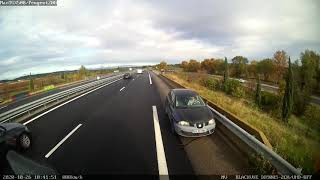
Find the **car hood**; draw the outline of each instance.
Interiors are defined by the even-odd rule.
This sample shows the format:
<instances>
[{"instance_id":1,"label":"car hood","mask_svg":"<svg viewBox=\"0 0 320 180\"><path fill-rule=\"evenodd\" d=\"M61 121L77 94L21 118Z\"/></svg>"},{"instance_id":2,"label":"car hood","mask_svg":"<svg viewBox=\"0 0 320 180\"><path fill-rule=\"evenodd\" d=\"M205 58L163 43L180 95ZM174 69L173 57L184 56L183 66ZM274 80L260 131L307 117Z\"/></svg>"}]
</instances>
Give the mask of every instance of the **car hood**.
<instances>
[{"instance_id":1,"label":"car hood","mask_svg":"<svg viewBox=\"0 0 320 180\"><path fill-rule=\"evenodd\" d=\"M16 128L24 128L24 125L17 123L4 123L0 125L3 126L5 128L6 128L7 131L9 131Z\"/></svg>"},{"instance_id":2,"label":"car hood","mask_svg":"<svg viewBox=\"0 0 320 180\"><path fill-rule=\"evenodd\" d=\"M204 106L202 107L191 108L179 109L175 109L176 116L179 116L175 118L177 119L175 120L182 121L187 121L193 123L202 122L206 122L211 119L213 119L213 117L212 113L209 109L208 107Z\"/></svg>"}]
</instances>

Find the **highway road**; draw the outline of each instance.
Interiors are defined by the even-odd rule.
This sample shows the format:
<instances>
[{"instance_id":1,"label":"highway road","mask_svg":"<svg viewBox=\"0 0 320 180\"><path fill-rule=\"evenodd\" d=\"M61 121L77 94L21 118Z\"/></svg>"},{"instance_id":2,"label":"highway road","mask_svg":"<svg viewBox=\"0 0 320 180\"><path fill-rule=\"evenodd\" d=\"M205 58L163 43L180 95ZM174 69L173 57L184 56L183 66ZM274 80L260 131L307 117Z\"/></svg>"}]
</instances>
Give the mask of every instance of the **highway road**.
<instances>
[{"instance_id":1,"label":"highway road","mask_svg":"<svg viewBox=\"0 0 320 180\"><path fill-rule=\"evenodd\" d=\"M169 121L164 112L163 101L170 88L165 82L152 72L145 72L141 74L137 74L131 79L122 79L66 104L44 115L27 122L26 124L33 134L33 146L24 155L35 161L53 168L63 174L113 174L160 175L164 174L175 175L214 174L240 174L249 173L253 170L250 166L247 159L218 130L210 136L199 138L185 138L170 134Z\"/></svg>"}]
</instances>

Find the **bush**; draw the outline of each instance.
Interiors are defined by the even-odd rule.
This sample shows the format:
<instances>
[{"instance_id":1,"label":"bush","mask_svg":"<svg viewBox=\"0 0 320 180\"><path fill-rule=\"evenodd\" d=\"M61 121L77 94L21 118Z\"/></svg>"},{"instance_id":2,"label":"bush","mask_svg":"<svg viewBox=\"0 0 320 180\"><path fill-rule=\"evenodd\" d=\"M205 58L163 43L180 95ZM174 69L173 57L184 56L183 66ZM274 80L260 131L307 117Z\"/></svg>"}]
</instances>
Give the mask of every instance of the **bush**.
<instances>
[{"instance_id":1,"label":"bush","mask_svg":"<svg viewBox=\"0 0 320 180\"><path fill-rule=\"evenodd\" d=\"M280 97L276 94L264 91L262 91L261 94L261 105L265 108L270 109L274 109L278 108Z\"/></svg>"},{"instance_id":2,"label":"bush","mask_svg":"<svg viewBox=\"0 0 320 180\"><path fill-rule=\"evenodd\" d=\"M230 79L224 84L225 88L224 88L226 93L239 98L244 97L245 93L244 89L240 82L237 80Z\"/></svg>"},{"instance_id":3,"label":"bush","mask_svg":"<svg viewBox=\"0 0 320 180\"><path fill-rule=\"evenodd\" d=\"M205 78L201 80L201 84L211 90L214 90L219 89L219 81L215 79L211 78Z\"/></svg>"},{"instance_id":4,"label":"bush","mask_svg":"<svg viewBox=\"0 0 320 180\"><path fill-rule=\"evenodd\" d=\"M304 114L306 122L309 127L313 127L318 130L320 130L320 106L318 105L312 104L310 104L306 106L306 109Z\"/></svg>"},{"instance_id":5,"label":"bush","mask_svg":"<svg viewBox=\"0 0 320 180\"><path fill-rule=\"evenodd\" d=\"M306 108L307 104L308 106L309 94L307 93L302 91L297 88L298 89L295 89L293 98L294 102L294 108L293 106L294 113L298 115L301 115L305 112Z\"/></svg>"}]
</instances>

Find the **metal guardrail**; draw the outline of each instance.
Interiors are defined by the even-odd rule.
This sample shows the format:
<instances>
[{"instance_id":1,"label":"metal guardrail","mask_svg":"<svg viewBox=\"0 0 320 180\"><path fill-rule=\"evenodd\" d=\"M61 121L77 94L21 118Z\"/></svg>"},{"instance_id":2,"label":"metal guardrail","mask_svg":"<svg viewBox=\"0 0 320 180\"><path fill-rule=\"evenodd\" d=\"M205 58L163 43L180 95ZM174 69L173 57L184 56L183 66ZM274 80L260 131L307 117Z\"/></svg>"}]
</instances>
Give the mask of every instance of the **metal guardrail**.
<instances>
[{"instance_id":1,"label":"metal guardrail","mask_svg":"<svg viewBox=\"0 0 320 180\"><path fill-rule=\"evenodd\" d=\"M0 123L9 122L22 115L28 113L30 114L30 111L37 109L41 107L45 107L48 104L55 101L58 101L67 97L69 97L78 93L86 92L98 86L103 85L114 80L120 79L120 76L122 79L123 73L95 81L76 87L57 93L47 96L37 100L31 102L20 106L0 114Z\"/></svg>"},{"instance_id":2,"label":"metal guardrail","mask_svg":"<svg viewBox=\"0 0 320 180\"><path fill-rule=\"evenodd\" d=\"M253 136L241 128L223 115L216 110L209 106L208 107L218 116L217 120L223 124L226 127L233 133L239 137L239 138L253 149L271 162L271 163L277 170L280 174L289 175L301 175L301 171L300 171L293 166L276 153L269 148L258 140Z\"/></svg>"}]
</instances>

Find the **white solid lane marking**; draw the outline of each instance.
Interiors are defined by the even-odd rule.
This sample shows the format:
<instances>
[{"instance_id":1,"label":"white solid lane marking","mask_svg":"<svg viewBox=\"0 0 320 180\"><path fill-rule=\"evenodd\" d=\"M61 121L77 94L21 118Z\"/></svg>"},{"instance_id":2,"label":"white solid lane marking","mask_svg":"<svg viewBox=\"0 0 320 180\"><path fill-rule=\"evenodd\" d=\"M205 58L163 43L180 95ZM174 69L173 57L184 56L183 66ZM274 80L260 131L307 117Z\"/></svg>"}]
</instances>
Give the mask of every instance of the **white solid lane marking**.
<instances>
[{"instance_id":1,"label":"white solid lane marking","mask_svg":"<svg viewBox=\"0 0 320 180\"><path fill-rule=\"evenodd\" d=\"M121 91L126 88L124 87L123 87L119 90Z\"/></svg>"},{"instance_id":2,"label":"white solid lane marking","mask_svg":"<svg viewBox=\"0 0 320 180\"><path fill-rule=\"evenodd\" d=\"M160 126L158 116L157 110L156 106L152 106L153 114L153 118L155 134L156 146L157 154L158 168L159 174L161 179L169 179L168 175L168 171L166 159L162 138ZM161 175L165 175L166 176L161 176Z\"/></svg>"},{"instance_id":3,"label":"white solid lane marking","mask_svg":"<svg viewBox=\"0 0 320 180\"><path fill-rule=\"evenodd\" d=\"M0 110L7 107L7 104L6 106L0 107Z\"/></svg>"},{"instance_id":4,"label":"white solid lane marking","mask_svg":"<svg viewBox=\"0 0 320 180\"><path fill-rule=\"evenodd\" d=\"M104 85L94 89L88 92L74 98L70 100L55 107L35 117L24 123L22 124L25 125L26 125L35 120L52 111L60 107L73 101L90 93L106 86L122 79L123 78L116 80Z\"/></svg>"},{"instance_id":5,"label":"white solid lane marking","mask_svg":"<svg viewBox=\"0 0 320 180\"><path fill-rule=\"evenodd\" d=\"M82 124L80 124L75 128L65 137L52 149L45 155L45 158L51 157L49 156L54 153L59 147L60 146L71 136L74 132L82 126Z\"/></svg>"},{"instance_id":6,"label":"white solid lane marking","mask_svg":"<svg viewBox=\"0 0 320 180\"><path fill-rule=\"evenodd\" d=\"M150 86L152 83L151 77L149 72L149 76Z\"/></svg>"}]
</instances>

